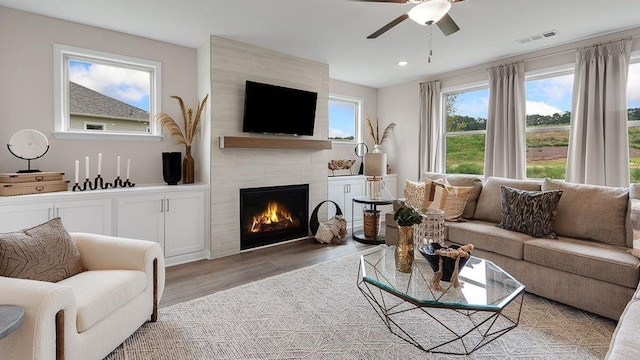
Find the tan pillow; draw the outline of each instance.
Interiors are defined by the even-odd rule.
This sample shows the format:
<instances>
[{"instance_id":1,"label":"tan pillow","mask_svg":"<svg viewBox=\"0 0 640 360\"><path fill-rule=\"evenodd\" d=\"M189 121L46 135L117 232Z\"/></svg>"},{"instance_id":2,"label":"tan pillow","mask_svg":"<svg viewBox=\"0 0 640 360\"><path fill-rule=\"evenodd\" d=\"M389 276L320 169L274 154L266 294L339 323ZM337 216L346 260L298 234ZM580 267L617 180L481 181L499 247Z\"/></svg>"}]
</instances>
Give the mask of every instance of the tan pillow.
<instances>
[{"instance_id":1,"label":"tan pillow","mask_svg":"<svg viewBox=\"0 0 640 360\"><path fill-rule=\"evenodd\" d=\"M423 179L429 179L433 180L445 178L451 186L471 186L474 188L469 194L462 217L468 219L473 219L476 208L478 198L482 190L483 183L483 179L481 175L455 174L446 174L427 172L423 174Z\"/></svg>"},{"instance_id":2,"label":"tan pillow","mask_svg":"<svg viewBox=\"0 0 640 360\"><path fill-rule=\"evenodd\" d=\"M494 222L498 224L501 220L502 215L501 210L502 207L501 202L502 197L501 192L501 186L506 186L511 188L529 191L541 191L541 184L539 181L531 180L519 180L496 177L489 177L485 183L483 184L474 215L474 219Z\"/></svg>"},{"instance_id":3,"label":"tan pillow","mask_svg":"<svg viewBox=\"0 0 640 360\"><path fill-rule=\"evenodd\" d=\"M414 182L406 179L404 190L404 196L408 204L412 207L417 209L421 209L423 205L424 201L425 191L425 182Z\"/></svg>"},{"instance_id":4,"label":"tan pillow","mask_svg":"<svg viewBox=\"0 0 640 360\"><path fill-rule=\"evenodd\" d=\"M564 190L558 205L556 223L556 235L587 239L618 246L627 246L625 225L628 205L628 189L624 188L569 183L557 180L545 179L541 190Z\"/></svg>"},{"instance_id":5,"label":"tan pillow","mask_svg":"<svg viewBox=\"0 0 640 360\"><path fill-rule=\"evenodd\" d=\"M78 249L63 225L60 218L55 218L45 223L19 232L0 234L0 276L43 281L56 282L72 276L83 271Z\"/></svg>"},{"instance_id":6,"label":"tan pillow","mask_svg":"<svg viewBox=\"0 0 640 360\"><path fill-rule=\"evenodd\" d=\"M427 189L431 189L434 190L426 193L425 198L424 208L431 209L439 209L444 211L445 220L450 221L457 221L462 215L464 211L467 199L474 188L472 187L457 187L449 185L446 179L443 179L432 181L428 179L425 182Z\"/></svg>"}]
</instances>

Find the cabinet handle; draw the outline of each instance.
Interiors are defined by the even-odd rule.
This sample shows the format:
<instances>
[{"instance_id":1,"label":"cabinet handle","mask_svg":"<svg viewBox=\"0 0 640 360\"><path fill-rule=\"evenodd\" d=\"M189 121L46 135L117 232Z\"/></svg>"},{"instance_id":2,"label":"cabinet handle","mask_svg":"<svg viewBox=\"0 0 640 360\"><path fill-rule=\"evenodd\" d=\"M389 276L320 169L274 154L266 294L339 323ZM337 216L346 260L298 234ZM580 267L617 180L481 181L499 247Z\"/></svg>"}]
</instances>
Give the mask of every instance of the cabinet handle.
<instances>
[{"instance_id":1,"label":"cabinet handle","mask_svg":"<svg viewBox=\"0 0 640 360\"><path fill-rule=\"evenodd\" d=\"M58 206L56 209L56 217L60 217L60 209Z\"/></svg>"},{"instance_id":2,"label":"cabinet handle","mask_svg":"<svg viewBox=\"0 0 640 360\"><path fill-rule=\"evenodd\" d=\"M169 212L170 210L170 205L169 207L170 202L169 204L169 199L166 199L166 212Z\"/></svg>"},{"instance_id":3,"label":"cabinet handle","mask_svg":"<svg viewBox=\"0 0 640 360\"><path fill-rule=\"evenodd\" d=\"M161 212L164 212L164 201L165 200L161 199Z\"/></svg>"},{"instance_id":4,"label":"cabinet handle","mask_svg":"<svg viewBox=\"0 0 640 360\"><path fill-rule=\"evenodd\" d=\"M51 216L52 208L48 208L48 220L51 220Z\"/></svg>"}]
</instances>

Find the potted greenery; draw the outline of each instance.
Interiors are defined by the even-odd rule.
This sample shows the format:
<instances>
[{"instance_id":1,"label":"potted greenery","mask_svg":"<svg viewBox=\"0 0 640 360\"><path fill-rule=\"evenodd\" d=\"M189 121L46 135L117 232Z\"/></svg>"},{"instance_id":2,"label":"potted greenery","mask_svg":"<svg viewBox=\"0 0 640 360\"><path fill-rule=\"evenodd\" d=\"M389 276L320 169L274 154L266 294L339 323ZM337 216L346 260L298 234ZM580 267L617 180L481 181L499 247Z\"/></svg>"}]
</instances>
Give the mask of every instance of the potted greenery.
<instances>
[{"instance_id":1,"label":"potted greenery","mask_svg":"<svg viewBox=\"0 0 640 360\"><path fill-rule=\"evenodd\" d=\"M422 215L414 208L405 203L395 212L394 219L397 223L399 232L398 243L395 252L395 258L396 268L398 271L407 273L411 272L411 268L414 255L413 230L413 225L422 223Z\"/></svg>"}]
</instances>

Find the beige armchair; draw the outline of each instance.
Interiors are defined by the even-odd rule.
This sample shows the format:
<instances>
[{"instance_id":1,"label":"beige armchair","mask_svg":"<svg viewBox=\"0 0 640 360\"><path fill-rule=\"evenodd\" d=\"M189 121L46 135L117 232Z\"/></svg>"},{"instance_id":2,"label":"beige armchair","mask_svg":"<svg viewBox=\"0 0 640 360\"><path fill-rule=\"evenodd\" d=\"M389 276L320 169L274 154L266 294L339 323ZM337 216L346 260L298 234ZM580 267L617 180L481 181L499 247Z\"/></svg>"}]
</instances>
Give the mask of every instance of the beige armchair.
<instances>
[{"instance_id":1,"label":"beige armchair","mask_svg":"<svg viewBox=\"0 0 640 360\"><path fill-rule=\"evenodd\" d=\"M0 341L0 358L4 360L22 359L101 359L105 357L148 320L156 321L158 303L163 293L165 276L162 248L154 242L83 233L70 233L71 237L78 248L85 271L56 283L0 277L0 304L15 304L24 308L24 323L15 331Z\"/></svg>"}]
</instances>

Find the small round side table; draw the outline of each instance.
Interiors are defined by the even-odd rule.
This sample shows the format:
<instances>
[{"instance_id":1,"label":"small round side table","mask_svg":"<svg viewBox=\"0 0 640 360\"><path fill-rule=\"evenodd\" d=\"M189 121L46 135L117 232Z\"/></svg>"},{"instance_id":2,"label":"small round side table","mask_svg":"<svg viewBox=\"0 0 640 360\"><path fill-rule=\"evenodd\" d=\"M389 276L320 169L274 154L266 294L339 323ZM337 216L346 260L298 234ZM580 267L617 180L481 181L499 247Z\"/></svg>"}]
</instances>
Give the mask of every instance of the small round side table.
<instances>
[{"instance_id":1,"label":"small round side table","mask_svg":"<svg viewBox=\"0 0 640 360\"><path fill-rule=\"evenodd\" d=\"M24 315L24 311L22 307L14 305L0 305L0 339L1 339L7 336L15 330L22 324Z\"/></svg>"}]
</instances>

